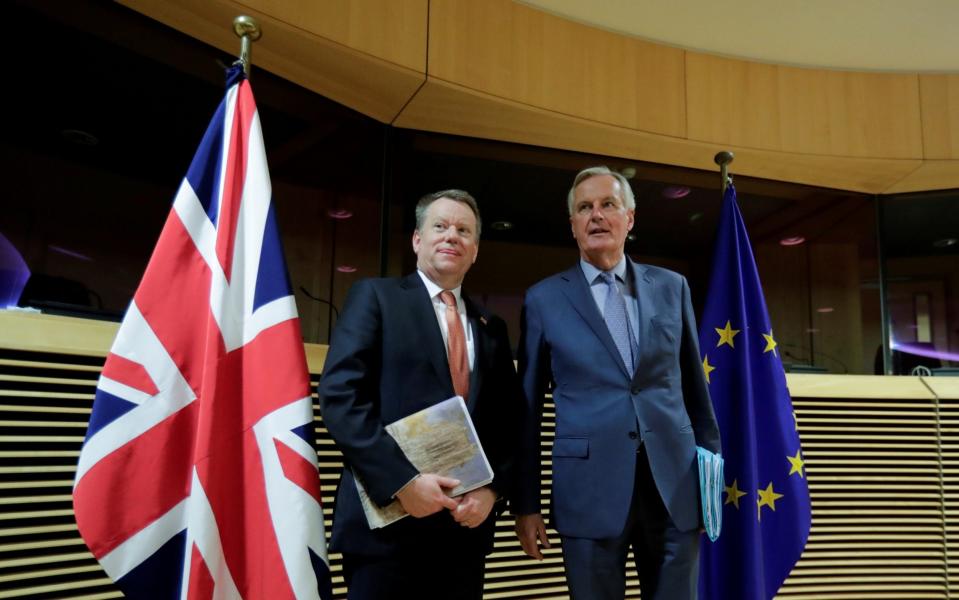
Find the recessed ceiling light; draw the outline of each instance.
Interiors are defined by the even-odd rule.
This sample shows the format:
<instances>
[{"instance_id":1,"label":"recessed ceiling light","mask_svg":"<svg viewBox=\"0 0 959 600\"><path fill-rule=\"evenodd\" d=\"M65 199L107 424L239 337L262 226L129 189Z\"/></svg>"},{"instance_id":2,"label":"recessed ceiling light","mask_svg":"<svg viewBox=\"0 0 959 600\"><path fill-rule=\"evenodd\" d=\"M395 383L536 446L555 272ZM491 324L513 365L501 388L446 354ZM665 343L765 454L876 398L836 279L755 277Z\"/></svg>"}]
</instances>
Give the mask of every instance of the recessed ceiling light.
<instances>
[{"instance_id":1,"label":"recessed ceiling light","mask_svg":"<svg viewBox=\"0 0 959 600\"><path fill-rule=\"evenodd\" d=\"M94 135L88 132L77 129L65 129L61 131L61 136L68 141L77 145L91 147L96 146L99 142L98 138Z\"/></svg>"},{"instance_id":2,"label":"recessed ceiling light","mask_svg":"<svg viewBox=\"0 0 959 600\"><path fill-rule=\"evenodd\" d=\"M627 240L631 242L636 241L637 237L636 234L632 233L629 233L627 236Z\"/></svg>"},{"instance_id":3,"label":"recessed ceiling light","mask_svg":"<svg viewBox=\"0 0 959 600\"><path fill-rule=\"evenodd\" d=\"M353 216L353 212L349 210L345 209L329 209L327 213L330 218L337 220L343 220L351 218Z\"/></svg>"},{"instance_id":4,"label":"recessed ceiling light","mask_svg":"<svg viewBox=\"0 0 959 600\"><path fill-rule=\"evenodd\" d=\"M679 199L688 196L692 190L686 186L668 186L662 190L661 195L666 198L671 199Z\"/></svg>"},{"instance_id":5,"label":"recessed ceiling light","mask_svg":"<svg viewBox=\"0 0 959 600\"><path fill-rule=\"evenodd\" d=\"M343 264L336 267L336 271L343 273L353 273L357 271L357 267L350 265Z\"/></svg>"},{"instance_id":6,"label":"recessed ceiling light","mask_svg":"<svg viewBox=\"0 0 959 600\"><path fill-rule=\"evenodd\" d=\"M955 245L959 243L959 239L955 238L943 238L933 242L933 246L937 248L947 248Z\"/></svg>"},{"instance_id":7,"label":"recessed ceiling light","mask_svg":"<svg viewBox=\"0 0 959 600\"><path fill-rule=\"evenodd\" d=\"M793 236L787 237L781 239L779 243L783 246L794 246L802 244L806 241L806 238L802 236Z\"/></svg>"},{"instance_id":8,"label":"recessed ceiling light","mask_svg":"<svg viewBox=\"0 0 959 600\"><path fill-rule=\"evenodd\" d=\"M491 229L498 231L505 231L510 230L514 228L514 224L510 221L496 221L491 223Z\"/></svg>"},{"instance_id":9,"label":"recessed ceiling light","mask_svg":"<svg viewBox=\"0 0 959 600\"><path fill-rule=\"evenodd\" d=\"M94 260L88 256L67 248L50 244L48 247L51 250L60 254L84 261L91 262Z\"/></svg>"},{"instance_id":10,"label":"recessed ceiling light","mask_svg":"<svg viewBox=\"0 0 959 600\"><path fill-rule=\"evenodd\" d=\"M832 307L821 307L816 309L816 312L821 313L830 313L834 312L835 309Z\"/></svg>"},{"instance_id":11,"label":"recessed ceiling light","mask_svg":"<svg viewBox=\"0 0 959 600\"><path fill-rule=\"evenodd\" d=\"M701 212L698 212L691 214L689 218L689 223L694 223L700 220L705 215Z\"/></svg>"},{"instance_id":12,"label":"recessed ceiling light","mask_svg":"<svg viewBox=\"0 0 959 600\"><path fill-rule=\"evenodd\" d=\"M627 179L631 179L636 176L636 171L635 167L629 166L621 168L620 173Z\"/></svg>"}]
</instances>

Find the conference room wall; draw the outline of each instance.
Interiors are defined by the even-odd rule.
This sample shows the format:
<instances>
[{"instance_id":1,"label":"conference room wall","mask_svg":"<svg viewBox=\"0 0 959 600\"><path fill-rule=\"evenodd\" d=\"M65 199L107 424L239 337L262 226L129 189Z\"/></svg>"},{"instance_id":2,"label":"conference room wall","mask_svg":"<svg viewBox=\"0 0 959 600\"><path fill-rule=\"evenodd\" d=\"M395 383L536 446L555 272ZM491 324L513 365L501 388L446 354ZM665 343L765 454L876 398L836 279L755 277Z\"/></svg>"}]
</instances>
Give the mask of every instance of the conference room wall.
<instances>
[{"instance_id":1,"label":"conference room wall","mask_svg":"<svg viewBox=\"0 0 959 600\"><path fill-rule=\"evenodd\" d=\"M753 176L874 193L893 193L958 187L959 103L956 75L856 72L762 64L662 46L557 17L513 1L418 0L324 3L320 9L292 0L217 1L197 3L186 0L125 0L123 4L226 51L235 51L236 42L229 25L235 13L246 12L258 17L267 33L257 45L258 65L384 122L403 127L604 154L702 169L712 169L712 155L720 148L737 152L736 172Z\"/></svg>"}]
</instances>

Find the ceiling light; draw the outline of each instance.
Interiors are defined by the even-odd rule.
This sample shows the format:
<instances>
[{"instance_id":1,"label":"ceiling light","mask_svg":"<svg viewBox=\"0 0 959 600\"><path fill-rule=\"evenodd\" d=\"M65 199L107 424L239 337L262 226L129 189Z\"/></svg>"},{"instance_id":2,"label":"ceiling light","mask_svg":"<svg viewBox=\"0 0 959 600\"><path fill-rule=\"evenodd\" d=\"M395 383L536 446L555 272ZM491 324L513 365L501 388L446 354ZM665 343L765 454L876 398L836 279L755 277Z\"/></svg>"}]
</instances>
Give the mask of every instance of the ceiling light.
<instances>
[{"instance_id":1,"label":"ceiling light","mask_svg":"<svg viewBox=\"0 0 959 600\"><path fill-rule=\"evenodd\" d=\"M691 224L696 222L700 220L704 215L702 212L697 212L692 214L691 214L689 218L689 223Z\"/></svg>"},{"instance_id":2,"label":"ceiling light","mask_svg":"<svg viewBox=\"0 0 959 600\"><path fill-rule=\"evenodd\" d=\"M60 254L74 258L80 260L89 262L93 260L92 258L88 256L72 250L62 247L50 244L48 247L51 250Z\"/></svg>"},{"instance_id":3,"label":"ceiling light","mask_svg":"<svg viewBox=\"0 0 959 600\"><path fill-rule=\"evenodd\" d=\"M620 174L624 176L627 179L631 179L636 176L636 171L635 167L630 166L626 166L620 170Z\"/></svg>"},{"instance_id":4,"label":"ceiling light","mask_svg":"<svg viewBox=\"0 0 959 600\"><path fill-rule=\"evenodd\" d=\"M337 220L343 220L351 218L353 216L353 212L349 210L345 209L330 209L326 212L330 218Z\"/></svg>"},{"instance_id":5,"label":"ceiling light","mask_svg":"<svg viewBox=\"0 0 959 600\"><path fill-rule=\"evenodd\" d=\"M353 273L357 271L357 267L350 265L344 264L336 267L336 271L343 273Z\"/></svg>"},{"instance_id":6,"label":"ceiling light","mask_svg":"<svg viewBox=\"0 0 959 600\"><path fill-rule=\"evenodd\" d=\"M627 240L631 242L637 241L636 240L637 238L636 234L632 233L629 233L627 236Z\"/></svg>"},{"instance_id":7,"label":"ceiling light","mask_svg":"<svg viewBox=\"0 0 959 600\"><path fill-rule=\"evenodd\" d=\"M806 238L802 236L793 236L787 237L781 239L779 243L783 246L796 246L802 244L806 241Z\"/></svg>"},{"instance_id":8,"label":"ceiling light","mask_svg":"<svg viewBox=\"0 0 959 600\"><path fill-rule=\"evenodd\" d=\"M668 186L662 190L661 195L666 198L671 199L679 199L688 196L692 190L686 186Z\"/></svg>"},{"instance_id":9,"label":"ceiling light","mask_svg":"<svg viewBox=\"0 0 959 600\"><path fill-rule=\"evenodd\" d=\"M77 129L65 129L61 131L61 136L68 141L78 145L92 147L97 145L99 141L96 136L88 132Z\"/></svg>"},{"instance_id":10,"label":"ceiling light","mask_svg":"<svg viewBox=\"0 0 959 600\"><path fill-rule=\"evenodd\" d=\"M943 238L933 242L933 246L937 248L947 248L955 245L959 243L959 239L955 238Z\"/></svg>"},{"instance_id":11,"label":"ceiling light","mask_svg":"<svg viewBox=\"0 0 959 600\"><path fill-rule=\"evenodd\" d=\"M826 313L830 313L834 312L835 309L832 307L821 307L816 309L816 312L825 314Z\"/></svg>"},{"instance_id":12,"label":"ceiling light","mask_svg":"<svg viewBox=\"0 0 959 600\"><path fill-rule=\"evenodd\" d=\"M513 229L514 225L511 221L496 221L491 223L491 229L498 231L507 231Z\"/></svg>"}]
</instances>

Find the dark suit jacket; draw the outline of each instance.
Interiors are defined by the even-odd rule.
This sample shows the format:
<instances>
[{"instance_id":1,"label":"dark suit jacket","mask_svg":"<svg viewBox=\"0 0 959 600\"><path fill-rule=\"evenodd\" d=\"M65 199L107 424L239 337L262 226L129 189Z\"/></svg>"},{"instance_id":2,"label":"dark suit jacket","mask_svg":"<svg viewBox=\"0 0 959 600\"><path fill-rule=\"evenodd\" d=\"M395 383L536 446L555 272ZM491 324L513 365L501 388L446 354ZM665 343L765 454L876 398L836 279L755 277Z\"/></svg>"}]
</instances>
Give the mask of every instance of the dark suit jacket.
<instances>
[{"instance_id":1,"label":"dark suit jacket","mask_svg":"<svg viewBox=\"0 0 959 600\"><path fill-rule=\"evenodd\" d=\"M418 473L383 426L455 395L442 336L429 295L417 272L403 278L361 280L352 287L334 331L319 387L323 421L344 456L346 465L337 494L332 535L332 550L371 556L387 556L415 546L419 550L432 547L441 552L475 549L481 555L492 550L493 515L481 526L472 530L457 525L447 510L423 519L408 517L379 530L369 530L349 467L353 467L363 480L372 499L381 506L390 503L394 494ZM518 443L519 419L524 401L513 364L505 322L479 308L464 294L468 320L473 334L475 355L467 404L481 443L495 474L491 487L505 497Z\"/></svg>"},{"instance_id":2,"label":"dark suit jacket","mask_svg":"<svg viewBox=\"0 0 959 600\"><path fill-rule=\"evenodd\" d=\"M665 269L629 262L639 304L638 366L635 373L627 372L579 265L530 287L525 298L519 358L519 369L528 405L514 508L516 514L540 513L539 419L548 382L553 381L556 423L553 451L552 525L564 536L600 539L621 535L630 507L635 478L637 450L642 439L657 488L676 526L684 531L699 527L700 517L696 444L719 453L719 433L703 372L688 285L683 277Z\"/></svg>"}]
</instances>

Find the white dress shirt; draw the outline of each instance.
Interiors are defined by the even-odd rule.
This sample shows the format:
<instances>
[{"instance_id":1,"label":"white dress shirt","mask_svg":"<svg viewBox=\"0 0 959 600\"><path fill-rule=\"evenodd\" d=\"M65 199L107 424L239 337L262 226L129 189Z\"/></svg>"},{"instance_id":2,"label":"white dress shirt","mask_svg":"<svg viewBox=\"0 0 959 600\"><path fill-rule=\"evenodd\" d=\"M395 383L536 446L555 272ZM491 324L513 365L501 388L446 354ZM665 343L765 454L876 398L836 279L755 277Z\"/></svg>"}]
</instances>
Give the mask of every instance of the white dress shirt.
<instances>
[{"instance_id":1,"label":"white dress shirt","mask_svg":"<svg viewBox=\"0 0 959 600\"><path fill-rule=\"evenodd\" d=\"M446 317L447 306L440 297L440 293L445 290L431 281L421 270L416 271L424 283L433 305L435 314L441 331L446 351L448 356L448 329ZM472 372L474 362L474 339L467 316L464 301L461 296L461 286L451 290L456 300L457 310L465 333L469 367Z\"/></svg>"}]
</instances>

